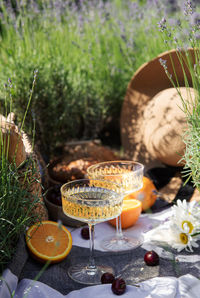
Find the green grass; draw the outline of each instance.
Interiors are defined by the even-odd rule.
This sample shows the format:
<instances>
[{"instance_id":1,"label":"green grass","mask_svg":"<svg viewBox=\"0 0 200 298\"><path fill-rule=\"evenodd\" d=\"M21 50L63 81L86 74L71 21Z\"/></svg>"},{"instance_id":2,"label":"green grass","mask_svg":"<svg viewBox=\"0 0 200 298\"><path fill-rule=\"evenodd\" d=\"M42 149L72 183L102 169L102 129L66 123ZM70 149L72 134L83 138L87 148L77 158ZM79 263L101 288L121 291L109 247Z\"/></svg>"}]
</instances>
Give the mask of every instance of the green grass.
<instances>
[{"instance_id":1,"label":"green grass","mask_svg":"<svg viewBox=\"0 0 200 298\"><path fill-rule=\"evenodd\" d=\"M136 14L134 10L130 10L131 1L126 2L115 0L109 2L104 9L94 5L89 6L85 5L83 10L74 11L69 6L62 12L47 7L38 14L31 10L27 13L21 8L17 17L14 21L9 17L3 26L3 31L0 46L1 63L0 68L0 79L3 83L10 76L16 84L14 108L19 118L22 117L31 82L32 71L37 68L39 73L33 99L26 122L27 132L31 133L31 112L36 118L36 140L40 147L40 151L49 156L55 154L57 146L71 139L84 139L97 138L108 121L112 121L118 128L121 108L127 86L132 76L139 66L153 58L165 49L162 39L156 34L157 26L157 19L155 11L146 11L142 6L138 6L140 14ZM139 15L143 13L142 19Z\"/></svg>"},{"instance_id":2,"label":"green grass","mask_svg":"<svg viewBox=\"0 0 200 298\"><path fill-rule=\"evenodd\" d=\"M16 143L16 149L12 156L10 156L9 147L11 143L12 131L8 125L3 124L1 119L0 126L0 231L1 229L0 238L0 275L11 260L16 248L16 244L21 234L25 234L27 228L32 224L41 220L41 216L37 210L41 203L41 189L38 166L34 156L30 153L22 164L16 165L15 160L18 148ZM8 117L8 113L12 111L13 101L13 94L14 86L10 78L4 90L4 101L6 109L4 116ZM22 131L26 117L31 101L36 80L36 74L35 72L30 93L21 123L21 129ZM19 139L21 134L19 129Z\"/></svg>"},{"instance_id":3,"label":"green grass","mask_svg":"<svg viewBox=\"0 0 200 298\"><path fill-rule=\"evenodd\" d=\"M39 220L39 215L37 216L33 211L37 202L38 204L38 199L37 195L33 196L28 190L28 184L26 185L27 189L23 188L19 181L21 174L17 171L15 167L9 164L6 159L2 158L0 162L0 175L1 179L0 184L0 227L1 231L0 236L0 273L5 269L7 265L11 260L16 248L16 244L19 238L20 234L25 233L27 227L37 220Z\"/></svg>"},{"instance_id":4,"label":"green grass","mask_svg":"<svg viewBox=\"0 0 200 298\"><path fill-rule=\"evenodd\" d=\"M184 19L183 11L170 12L169 5L160 1L149 6L148 1L115 0L107 1L85 1L78 9L67 1L51 1L55 5L50 8L50 2L41 0L37 11L26 1L15 9L17 13L13 15L2 6L3 13L0 46L1 63L0 68L0 82L5 82L8 77L12 78L16 86L13 108L17 115L20 123L31 84L32 73L37 68L39 73L33 99L26 120L26 132L31 135L33 123L32 118L36 119L36 143L43 156L48 160L56 154L57 147L73 139L87 139L102 138L101 133L110 122L116 129L120 140L119 120L122 105L128 84L135 72L141 65L174 46L174 44L166 44L158 29L158 23L167 12L169 18L177 17ZM63 7L59 9L58 3L62 3Z\"/></svg>"}]
</instances>

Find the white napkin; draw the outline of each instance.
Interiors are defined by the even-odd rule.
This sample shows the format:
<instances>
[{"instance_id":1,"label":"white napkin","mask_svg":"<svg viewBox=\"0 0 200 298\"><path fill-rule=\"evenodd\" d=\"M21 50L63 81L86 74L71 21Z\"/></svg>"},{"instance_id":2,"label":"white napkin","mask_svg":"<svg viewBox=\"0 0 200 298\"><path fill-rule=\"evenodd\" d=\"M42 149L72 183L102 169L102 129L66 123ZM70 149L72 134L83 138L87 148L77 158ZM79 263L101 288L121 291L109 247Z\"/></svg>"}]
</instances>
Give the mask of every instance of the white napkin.
<instances>
[{"instance_id":1,"label":"white napkin","mask_svg":"<svg viewBox=\"0 0 200 298\"><path fill-rule=\"evenodd\" d=\"M167 259L172 260L174 259L174 255L167 248L167 250L162 247L166 247L170 248L170 244L172 240L169 232L167 227L164 223L156 227L144 234L144 240L142 246L145 250L152 250L156 251L159 256L164 258ZM167 238L166 236L167 234Z\"/></svg>"},{"instance_id":2,"label":"white napkin","mask_svg":"<svg viewBox=\"0 0 200 298\"><path fill-rule=\"evenodd\" d=\"M0 276L0 297L4 298L11 297L11 293L17 288L18 280L17 276L14 275L9 269L5 269L3 272L2 276Z\"/></svg>"},{"instance_id":3,"label":"white napkin","mask_svg":"<svg viewBox=\"0 0 200 298\"><path fill-rule=\"evenodd\" d=\"M123 233L137 238L141 236L145 233L153 228L158 226L168 218L171 213L170 209L166 210L168 211L164 211L154 214L141 214L141 215L135 225L125 230L123 230ZM115 227L111 226L108 222L104 222L95 225L95 243L94 241L95 250L103 251L107 251L101 246L102 244L102 240L110 236L115 236L116 231ZM89 242L88 240L84 240L81 236L81 231L82 227L71 232L73 241L73 245L88 248L89 246Z\"/></svg>"},{"instance_id":4,"label":"white napkin","mask_svg":"<svg viewBox=\"0 0 200 298\"><path fill-rule=\"evenodd\" d=\"M66 295L63 295L57 291L41 282L29 280L30 279L23 279L18 285L16 284L17 278L13 275L9 269L5 269L3 276L6 281L7 285L6 287L5 282L0 283L0 297L5 298L10 298L11 296L8 290L9 285L11 292L15 291L14 298L24 298L22 297L31 298L90 298L111 298L118 297L112 293L111 285L102 285L92 286L73 291ZM180 277L181 278L169 277L158 277L150 279L140 283L140 287L136 287L127 285L126 292L121 296L124 298L182 298L199 298L200 288L200 280L193 276L188 274Z\"/></svg>"},{"instance_id":5,"label":"white napkin","mask_svg":"<svg viewBox=\"0 0 200 298\"><path fill-rule=\"evenodd\" d=\"M164 279L160 278L155 278L148 281L146 281L140 284L140 287L128 286L127 285L125 293L120 297L129 298L144 298L151 297L158 298L156 297L168 298L179 297L177 296L176 295L177 291L177 287L178 281L174 278L172 278L168 277ZM73 291L66 296L68 298L78 298L82 297L86 298L94 298L92 297L99 298L110 298L117 297L116 295L112 293L111 286L112 285L97 285L99 286L94 286L85 288L77 291Z\"/></svg>"}]
</instances>

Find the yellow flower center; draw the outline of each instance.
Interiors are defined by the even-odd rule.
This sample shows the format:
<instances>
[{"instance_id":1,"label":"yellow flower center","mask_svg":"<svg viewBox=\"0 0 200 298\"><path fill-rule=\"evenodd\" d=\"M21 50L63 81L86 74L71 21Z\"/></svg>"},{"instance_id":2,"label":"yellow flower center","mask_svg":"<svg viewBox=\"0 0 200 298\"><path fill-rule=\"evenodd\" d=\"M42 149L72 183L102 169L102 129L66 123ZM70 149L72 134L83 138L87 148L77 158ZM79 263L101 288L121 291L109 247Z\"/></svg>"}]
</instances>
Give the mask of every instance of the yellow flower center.
<instances>
[{"instance_id":1,"label":"yellow flower center","mask_svg":"<svg viewBox=\"0 0 200 298\"><path fill-rule=\"evenodd\" d=\"M186 224L189 229L189 233L188 231L189 235L193 230L194 228L192 223L188 221L183 221L182 223L182 227L184 231L184 225Z\"/></svg>"},{"instance_id":2,"label":"yellow flower center","mask_svg":"<svg viewBox=\"0 0 200 298\"><path fill-rule=\"evenodd\" d=\"M180 239L183 244L187 244L188 242L188 237L185 233L181 233L180 235Z\"/></svg>"}]
</instances>

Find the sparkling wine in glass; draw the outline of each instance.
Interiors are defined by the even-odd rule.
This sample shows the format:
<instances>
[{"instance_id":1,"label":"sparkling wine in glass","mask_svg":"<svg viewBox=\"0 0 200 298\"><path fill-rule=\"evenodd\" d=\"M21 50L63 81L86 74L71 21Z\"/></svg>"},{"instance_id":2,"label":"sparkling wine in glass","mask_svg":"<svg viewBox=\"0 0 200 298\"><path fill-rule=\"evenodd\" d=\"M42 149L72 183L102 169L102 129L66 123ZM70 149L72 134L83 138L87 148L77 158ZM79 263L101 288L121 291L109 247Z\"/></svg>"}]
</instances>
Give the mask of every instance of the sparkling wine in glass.
<instances>
[{"instance_id":1,"label":"sparkling wine in glass","mask_svg":"<svg viewBox=\"0 0 200 298\"><path fill-rule=\"evenodd\" d=\"M92 165L87 170L88 177L91 179L99 179L104 180L106 184L109 180L117 183L121 185L123 189L123 197L127 196L127 195L136 191L142 188L143 184L143 176L144 166L140 163L133 161L110 161L106 162L103 162ZM116 235L108 237L103 240L102 245L103 248L110 251L118 251L129 250L138 247L142 242L142 238L130 236L125 235L122 231L121 220L121 215L116 220Z\"/></svg>"},{"instance_id":2,"label":"sparkling wine in glass","mask_svg":"<svg viewBox=\"0 0 200 298\"><path fill-rule=\"evenodd\" d=\"M110 219L115 218L121 214L123 199L121 186L108 180L107 182L96 179L81 179L68 182L61 187L62 203L62 207L65 214L74 219L87 223L89 227L90 243L90 255L88 264L78 264L70 267L68 271L69 276L75 281L84 284L92 285L93 284L101 284L101 277L103 273L108 272L114 273L111 267L104 265L99 266L95 265L94 254L94 225L100 222L106 221Z\"/></svg>"}]
</instances>

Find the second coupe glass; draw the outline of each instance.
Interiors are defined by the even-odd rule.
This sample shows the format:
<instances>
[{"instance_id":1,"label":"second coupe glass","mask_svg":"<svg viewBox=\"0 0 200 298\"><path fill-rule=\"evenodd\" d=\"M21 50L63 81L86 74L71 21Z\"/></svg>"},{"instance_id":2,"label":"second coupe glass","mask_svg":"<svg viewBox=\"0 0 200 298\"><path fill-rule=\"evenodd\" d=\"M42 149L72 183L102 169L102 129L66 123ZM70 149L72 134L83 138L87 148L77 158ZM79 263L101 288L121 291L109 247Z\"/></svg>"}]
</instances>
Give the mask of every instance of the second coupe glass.
<instances>
[{"instance_id":1,"label":"second coupe glass","mask_svg":"<svg viewBox=\"0 0 200 298\"><path fill-rule=\"evenodd\" d=\"M121 185L123 189L123 197L140 189L143 185L143 174L144 166L140 163L132 161L110 161L106 162L102 162L91 166L87 169L88 178L99 179L106 181L112 181L117 183ZM116 235L106 238L105 239L102 244L103 248L110 251L118 251L129 250L138 247L143 239L124 235L122 231L121 222L121 216L119 216L118 221Z\"/></svg>"}]
</instances>

